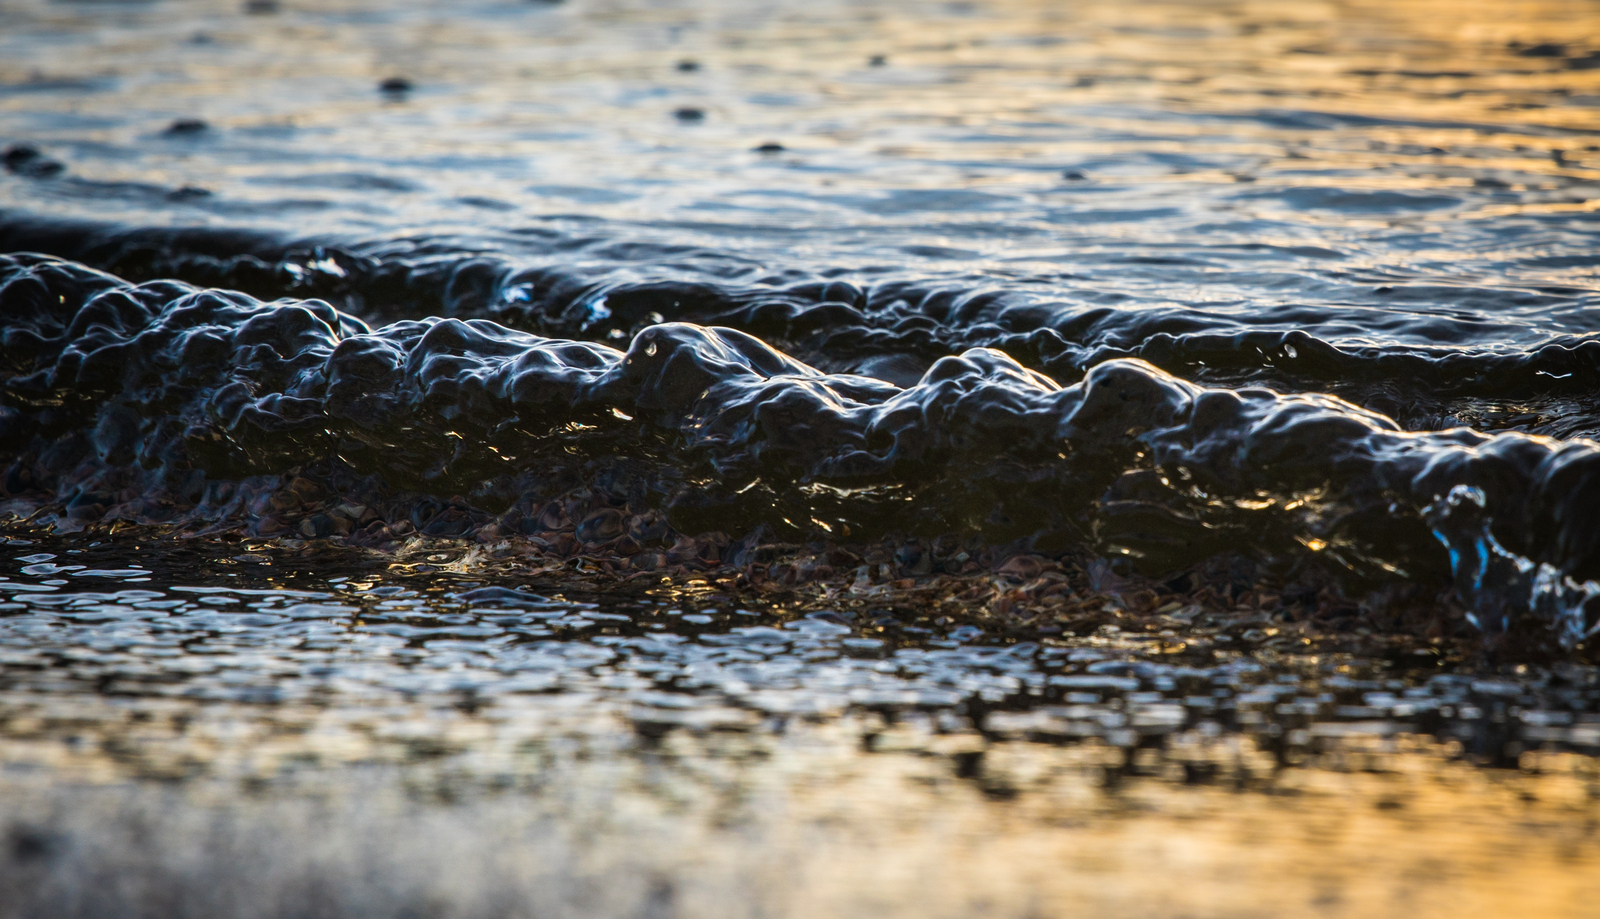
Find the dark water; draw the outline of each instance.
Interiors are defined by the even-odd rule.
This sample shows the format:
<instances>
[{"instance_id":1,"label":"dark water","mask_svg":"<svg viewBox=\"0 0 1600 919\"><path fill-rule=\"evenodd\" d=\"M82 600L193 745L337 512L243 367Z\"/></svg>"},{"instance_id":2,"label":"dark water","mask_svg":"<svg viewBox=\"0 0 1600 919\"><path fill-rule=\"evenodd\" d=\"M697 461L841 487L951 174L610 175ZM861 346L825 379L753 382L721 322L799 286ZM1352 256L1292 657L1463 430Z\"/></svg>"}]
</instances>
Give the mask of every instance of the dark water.
<instances>
[{"instance_id":1,"label":"dark water","mask_svg":"<svg viewBox=\"0 0 1600 919\"><path fill-rule=\"evenodd\" d=\"M1600 628L1600 255L1600 12L1590 3L925 3L531 2L332 4L17 1L0 5L0 506L8 516L0 590L0 751L45 787L4 797L50 801L63 779L276 789L303 806L300 765L342 787L351 763L394 766L373 788L555 788L610 788L602 842L528 842L515 858L587 857L598 888L631 876L608 908L577 887L540 915L887 914L864 876L810 900L787 886L729 895L729 878L788 876L744 863L721 790L770 781L783 805L751 807L768 851L826 876L873 847L920 853L883 891L919 891L917 876L961 877L937 905L884 895L907 912L1140 915L1416 915L1418 897L1454 918L1529 907L1578 916L1594 845L1595 631ZM203 791L179 806L117 798L100 817L67 801L13 832L23 915L93 915L106 904L65 894L94 872L223 871L185 847L206 833L146 813L211 813ZM1483 827L1446 840L1437 821L1350 830L1327 872L1268 896L1281 872L1239 875L1183 852L1247 853L1249 805L1211 804L1203 841L1175 788L1309 794L1306 812L1261 819L1322 828L1346 798L1374 811L1470 811ZM1167 894L1097 863L1043 882L1004 858L919 849L866 810L830 817L799 773L847 801L972 816L973 837L1171 862ZM450 888L390 900L369 888L328 915L511 914ZM317 915L311 907L179 879L172 914ZM52 862L50 836L110 839L148 823L174 846L131 868L92 846ZM262 855L315 833L255 813L214 832ZM608 861L650 808L690 800L637 865ZM281 861L307 890L414 871L401 851L337 877ZM350 840L404 835L425 824L350 812ZM816 862L798 829L835 820L863 835L818 838L845 855ZM1432 784L1334 789L1299 784L1363 771ZM1476 888L1438 865L1482 865L1501 850L1501 883ZM1372 845L1456 853L1373 867L1360 858ZM429 829L467 841L500 817L483 803L456 824ZM1491 793L1451 770L1462 763L1523 776ZM1495 828L1549 826L1570 862ZM515 866L477 879L479 897L534 876ZM676 863L694 826L718 867ZM550 826L587 828L596 810L552 805ZM1190 849L1116 849L1119 832ZM664 748L692 780L657 779ZM1058 793L1061 810L1004 813ZM1536 799L1558 810L1503 816Z\"/></svg>"},{"instance_id":2,"label":"dark water","mask_svg":"<svg viewBox=\"0 0 1600 919\"><path fill-rule=\"evenodd\" d=\"M844 537L929 539L948 534L1055 555L1076 547L1163 578L1224 553L1249 559L1266 579L1382 603L1397 590L1456 591L1491 634L1528 615L1570 648L1589 634L1600 564L1596 488L1593 210L1596 76L1583 7L1556 3L1514 27L1485 7L1472 28L1442 29L1423 3L1325 17L1311 7L959 5L769 9L518 5L272 13L157 4L22 8L10 15L3 124L13 139L0 233L15 255L5 263L7 489L16 508L67 529L108 520L293 530L391 543L408 525L430 535L562 533L594 546L628 534L631 552L713 532L739 546ZM382 526L263 505L297 473L353 506L383 505Z\"/></svg>"}]
</instances>

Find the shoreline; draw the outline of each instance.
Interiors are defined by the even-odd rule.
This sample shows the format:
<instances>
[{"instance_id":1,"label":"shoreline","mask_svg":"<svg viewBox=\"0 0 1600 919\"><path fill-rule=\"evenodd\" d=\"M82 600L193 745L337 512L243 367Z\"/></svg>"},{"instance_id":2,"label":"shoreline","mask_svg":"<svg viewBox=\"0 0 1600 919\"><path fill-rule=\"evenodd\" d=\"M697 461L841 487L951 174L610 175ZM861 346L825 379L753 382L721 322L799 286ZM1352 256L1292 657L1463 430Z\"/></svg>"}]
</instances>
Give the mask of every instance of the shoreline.
<instances>
[{"instance_id":1,"label":"shoreline","mask_svg":"<svg viewBox=\"0 0 1600 919\"><path fill-rule=\"evenodd\" d=\"M942 540L888 539L870 543L764 543L755 539L731 540L722 534L676 540L673 546L625 554L567 540L524 537L468 539L412 535L384 549L352 544L344 538L251 537L234 531L203 533L119 522L61 535L15 520L0 531L49 540L101 542L106 535L177 549L198 549L213 563L244 573L259 566L379 568L383 577L408 582L438 578L524 581L534 591L677 598L699 606L753 606L782 617L834 611L885 638L922 641L963 626L1007 642L1073 643L1099 638L1142 643L1173 660L1212 661L1223 655L1343 654L1426 670L1480 664L1600 662L1594 641L1565 652L1535 623L1523 622L1493 639L1474 627L1450 590L1393 594L1385 607L1342 598L1332 586L1287 591L1260 576L1246 559L1217 559L1164 580L1114 573L1105 561L1080 550L1057 559L1019 549ZM930 566L936 547L956 550Z\"/></svg>"}]
</instances>

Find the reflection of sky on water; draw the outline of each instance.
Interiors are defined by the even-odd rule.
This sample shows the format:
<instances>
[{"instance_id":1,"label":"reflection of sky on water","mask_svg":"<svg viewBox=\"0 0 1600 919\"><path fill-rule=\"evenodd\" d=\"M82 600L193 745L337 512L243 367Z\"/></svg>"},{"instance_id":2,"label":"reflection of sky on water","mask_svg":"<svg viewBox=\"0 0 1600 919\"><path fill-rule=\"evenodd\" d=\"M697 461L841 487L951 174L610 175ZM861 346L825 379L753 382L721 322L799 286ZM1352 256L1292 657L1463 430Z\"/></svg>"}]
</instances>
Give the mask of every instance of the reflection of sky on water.
<instances>
[{"instance_id":1,"label":"reflection of sky on water","mask_svg":"<svg viewBox=\"0 0 1600 919\"><path fill-rule=\"evenodd\" d=\"M1465 756L1487 763L1514 763L1528 749L1600 749L1600 679L1591 668L1570 666L1508 678L1437 672L1437 665L1393 666L1268 648L1255 655L1221 649L1197 659L1179 639L1107 628L1093 637L1017 641L945 620L908 628L903 614L746 608L740 600L668 589L634 596L543 594L453 577L391 579L355 568L335 581L300 577L283 586L226 558L184 570L95 567L92 547L79 566L72 556L37 551L15 558L0 590L5 618L3 670L7 690L32 706L42 694L96 693L136 699L355 705L426 698L445 705L490 706L512 697L588 700L597 712L647 725L769 730L791 716L833 716L852 711L918 717L938 731L1170 750L1240 734L1289 763L1314 760L1319 750L1352 736L1428 735L1459 744ZM1231 637L1184 625L1188 642L1227 648ZM1267 642L1279 631L1267 624L1239 634L1241 648ZM229 568L203 587L183 580Z\"/></svg>"},{"instance_id":2,"label":"reflection of sky on water","mask_svg":"<svg viewBox=\"0 0 1600 919\"><path fill-rule=\"evenodd\" d=\"M1399 278L1593 285L1585 227L1594 200L1600 74L1581 7L1557 3L1520 6L1514 23L1500 4L1389 3L1336 9L1298 3L691 5L481 3L463 7L326 5L252 17L232 4L24 5L9 10L0 48L0 132L41 144L71 167L58 182L0 182L7 206L152 222L217 222L305 231L543 227L578 233L619 225L631 236L855 267L910 260L930 271L977 271L1001 280L1129 257L1205 258L1225 280L1238 245L1278 247L1289 263ZM1273 296L1270 277L1222 287L1203 270L1175 279L1134 260L1124 284L1198 302ZM379 93L378 81L402 73L414 83L409 93ZM186 117L205 120L202 131L167 130ZM690 124L672 114L687 106L707 114Z\"/></svg>"},{"instance_id":3,"label":"reflection of sky on water","mask_svg":"<svg viewBox=\"0 0 1600 919\"><path fill-rule=\"evenodd\" d=\"M172 916L277 915L396 915L421 900L442 916L475 916L485 900L542 915L1124 916L1498 916L1515 906L1542 916L1583 916L1599 857L1592 824L1600 733L1592 668L1431 677L1341 657L1233 654L1206 668L1169 665L1152 642L1109 634L1059 643L999 644L968 626L885 641L846 617L796 618L676 597L637 601L542 597L458 579L394 578L360 565L337 577L190 553L182 566L157 554L144 570L100 568L97 553L14 545L0 589L0 823L14 852L0 915L92 916L133 902ZM173 575L209 573L209 587L170 583Z\"/></svg>"}]
</instances>

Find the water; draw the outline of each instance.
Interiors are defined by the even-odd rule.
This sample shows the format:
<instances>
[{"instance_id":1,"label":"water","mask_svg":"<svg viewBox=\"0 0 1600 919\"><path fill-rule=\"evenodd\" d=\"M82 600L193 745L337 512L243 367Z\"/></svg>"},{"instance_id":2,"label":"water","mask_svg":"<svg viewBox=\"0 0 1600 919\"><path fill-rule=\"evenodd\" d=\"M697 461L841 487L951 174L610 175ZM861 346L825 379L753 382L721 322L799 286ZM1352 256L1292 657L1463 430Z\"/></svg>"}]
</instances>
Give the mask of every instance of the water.
<instances>
[{"instance_id":1,"label":"water","mask_svg":"<svg viewBox=\"0 0 1600 919\"><path fill-rule=\"evenodd\" d=\"M425 903L442 915L972 914L1233 915L1390 915L1489 916L1513 903L1551 915L1581 915L1599 856L1591 816L1600 785L1600 672L1574 663L1485 671L1437 660L1383 661L1307 646L1276 626L1230 631L1165 615L1161 632L1105 627L1090 636L1023 640L945 618L867 614L859 597L826 608L740 596L699 579L599 590L473 561L472 551L432 552L433 572L379 557L167 543L139 547L140 567L108 567L130 557L123 541L45 540L9 545L0 588L0 748L10 859L0 874L9 915L397 915ZM116 879L104 891L83 878Z\"/></svg>"},{"instance_id":2,"label":"water","mask_svg":"<svg viewBox=\"0 0 1600 919\"><path fill-rule=\"evenodd\" d=\"M1187 610L1158 619L1159 632L1107 626L1082 639L998 634L948 616L921 618L888 597L899 613L848 598L831 610L717 589L701 580L625 590L551 591L560 580L517 584L501 571L435 553L445 571L420 575L350 559L238 558L167 550L132 568L101 567L128 547L95 546L16 555L4 582L8 687L21 694L73 694L304 705L332 696L342 701L439 698L469 709L519 695L579 697L626 713L641 725L772 727L790 719L865 709L892 716L915 713L944 730L1098 738L1120 748L1190 733L1243 732L1289 759L1347 731L1433 735L1462 744L1464 754L1505 765L1529 749L1592 751L1600 742L1600 686L1593 668L1574 664L1512 671L1512 679L1441 672L1437 655L1418 655L1410 667L1307 652L1311 643L1279 628L1227 629L1196 622L1177 638Z\"/></svg>"},{"instance_id":3,"label":"water","mask_svg":"<svg viewBox=\"0 0 1600 919\"><path fill-rule=\"evenodd\" d=\"M1600 579L1595 220L1600 164L1600 33L1589 4L1291 3L386 3L28 2L0 8L0 508L10 515L0 585L0 726L17 915L636 915L786 914L1215 915L1581 914L1591 865ZM429 849L378 842L432 835L455 840L459 865L428 869ZM1284 861L1247 870L1260 838L1274 838ZM82 894L84 877L119 877L118 895Z\"/></svg>"},{"instance_id":4,"label":"water","mask_svg":"<svg viewBox=\"0 0 1600 919\"><path fill-rule=\"evenodd\" d=\"M13 318L10 431L36 469L7 485L24 513L53 498L73 525L106 518L166 523L187 506L205 523L261 516L223 493L242 477L311 471L340 493L368 475L413 508L424 492L480 516L578 491L632 514L659 513L672 532L783 539L961 533L1056 554L1078 544L1144 575L1166 575L1228 551L1252 559L1263 577L1382 604L1396 587L1482 580L1462 559L1490 553L1541 577L1502 576L1494 591L1459 590L1491 635L1526 617L1567 648L1588 637L1600 555L1583 509L1593 504L1591 250L1595 70L1582 9L1558 4L1502 30L1490 7L1445 30L1422 3L1329 18L1310 8L948 6L763 8L510 5L248 12L168 4L18 10L8 31L5 124L20 139L4 191L6 245L73 258L137 281L172 278L271 299L318 297L345 312L283 310L240 337L252 301L194 300L170 284L88 305L113 282L58 263L10 263L13 311L42 283L44 300ZM69 354L74 347L136 365L119 397ZM102 475L84 479L89 446L46 432L54 423L97 433ZM1483 513L1453 524L1445 500L1458 486L1481 492ZM48 422L36 406L70 391L77 421ZM171 420L133 421L158 390ZM119 344L160 317L168 333ZM91 67L61 51L94 43ZM176 362L194 376L170 391Z\"/></svg>"}]
</instances>

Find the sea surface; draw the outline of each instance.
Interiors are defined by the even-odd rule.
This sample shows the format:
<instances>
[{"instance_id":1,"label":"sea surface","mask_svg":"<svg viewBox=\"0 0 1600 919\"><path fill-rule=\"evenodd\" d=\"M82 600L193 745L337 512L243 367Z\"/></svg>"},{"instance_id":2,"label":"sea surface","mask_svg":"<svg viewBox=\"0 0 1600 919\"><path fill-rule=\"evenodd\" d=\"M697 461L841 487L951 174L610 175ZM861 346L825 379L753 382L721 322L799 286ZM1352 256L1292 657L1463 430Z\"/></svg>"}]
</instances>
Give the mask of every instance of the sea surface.
<instances>
[{"instance_id":1,"label":"sea surface","mask_svg":"<svg viewBox=\"0 0 1600 919\"><path fill-rule=\"evenodd\" d=\"M1600 246L1600 8L1588 0L1325 2L878 2L0 0L0 916L913 916L1367 917L1586 916L1600 890Z\"/></svg>"}]
</instances>

